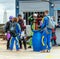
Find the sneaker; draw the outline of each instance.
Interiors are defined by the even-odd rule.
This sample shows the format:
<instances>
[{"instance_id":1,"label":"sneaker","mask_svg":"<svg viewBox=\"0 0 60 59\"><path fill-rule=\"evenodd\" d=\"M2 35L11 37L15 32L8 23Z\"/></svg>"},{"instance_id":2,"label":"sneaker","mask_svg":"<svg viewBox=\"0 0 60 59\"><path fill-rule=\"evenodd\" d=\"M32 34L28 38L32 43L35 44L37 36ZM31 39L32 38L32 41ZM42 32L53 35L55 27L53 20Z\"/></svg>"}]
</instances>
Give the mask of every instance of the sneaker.
<instances>
[{"instance_id":1,"label":"sneaker","mask_svg":"<svg viewBox=\"0 0 60 59\"><path fill-rule=\"evenodd\" d=\"M48 53L50 53L50 50L47 50Z\"/></svg>"}]
</instances>

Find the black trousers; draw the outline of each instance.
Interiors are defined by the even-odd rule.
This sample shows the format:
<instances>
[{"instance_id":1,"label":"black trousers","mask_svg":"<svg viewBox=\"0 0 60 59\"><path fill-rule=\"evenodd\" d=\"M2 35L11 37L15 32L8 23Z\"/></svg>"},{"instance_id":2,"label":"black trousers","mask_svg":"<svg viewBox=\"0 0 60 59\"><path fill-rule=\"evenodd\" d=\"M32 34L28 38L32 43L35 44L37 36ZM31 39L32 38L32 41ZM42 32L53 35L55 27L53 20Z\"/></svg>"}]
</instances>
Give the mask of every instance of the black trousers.
<instances>
[{"instance_id":1,"label":"black trousers","mask_svg":"<svg viewBox=\"0 0 60 59\"><path fill-rule=\"evenodd\" d=\"M55 39L54 41L54 45L56 45L57 44Z\"/></svg>"},{"instance_id":2,"label":"black trousers","mask_svg":"<svg viewBox=\"0 0 60 59\"><path fill-rule=\"evenodd\" d=\"M26 41L23 36L23 39L19 40L20 47L22 50L22 42L23 40L24 49L26 49Z\"/></svg>"},{"instance_id":3,"label":"black trousers","mask_svg":"<svg viewBox=\"0 0 60 59\"><path fill-rule=\"evenodd\" d=\"M56 40L52 39L51 41L54 41L54 44L52 45L57 45Z\"/></svg>"},{"instance_id":4,"label":"black trousers","mask_svg":"<svg viewBox=\"0 0 60 59\"><path fill-rule=\"evenodd\" d=\"M7 49L9 49L10 44L10 40L11 39L7 40Z\"/></svg>"}]
</instances>

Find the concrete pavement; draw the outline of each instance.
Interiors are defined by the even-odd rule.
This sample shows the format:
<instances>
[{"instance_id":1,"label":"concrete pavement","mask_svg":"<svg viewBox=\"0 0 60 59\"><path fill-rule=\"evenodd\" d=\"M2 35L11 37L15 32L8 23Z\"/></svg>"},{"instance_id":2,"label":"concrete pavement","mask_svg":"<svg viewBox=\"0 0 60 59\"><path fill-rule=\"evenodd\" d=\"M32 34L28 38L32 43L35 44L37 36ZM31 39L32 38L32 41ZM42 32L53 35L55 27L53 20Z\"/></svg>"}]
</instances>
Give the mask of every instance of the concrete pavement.
<instances>
[{"instance_id":1,"label":"concrete pavement","mask_svg":"<svg viewBox=\"0 0 60 59\"><path fill-rule=\"evenodd\" d=\"M24 49L19 51L16 51L15 49L12 51L6 50L6 41L4 41L0 40L0 59L60 59L60 47L53 47L50 53L45 53L35 52L34 53L32 49L28 49L25 51Z\"/></svg>"}]
</instances>

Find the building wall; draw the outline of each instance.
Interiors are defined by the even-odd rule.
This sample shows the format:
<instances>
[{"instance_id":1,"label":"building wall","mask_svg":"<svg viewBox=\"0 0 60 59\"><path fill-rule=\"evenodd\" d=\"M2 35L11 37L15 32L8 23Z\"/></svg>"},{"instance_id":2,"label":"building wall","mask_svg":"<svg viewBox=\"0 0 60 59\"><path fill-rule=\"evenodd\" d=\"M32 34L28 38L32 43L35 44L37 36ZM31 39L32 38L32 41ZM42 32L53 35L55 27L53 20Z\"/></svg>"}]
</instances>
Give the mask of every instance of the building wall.
<instances>
[{"instance_id":1,"label":"building wall","mask_svg":"<svg viewBox=\"0 0 60 59\"><path fill-rule=\"evenodd\" d=\"M54 5L55 3L54 10L60 10L60 1L56 1L55 0Z\"/></svg>"},{"instance_id":2,"label":"building wall","mask_svg":"<svg viewBox=\"0 0 60 59\"><path fill-rule=\"evenodd\" d=\"M56 23L58 19L58 15L57 11L60 10L60 0L57 1L54 1L55 6L54 7L54 11L55 15L54 15L56 18ZM60 28L57 28L56 31L57 40L57 44L60 44Z\"/></svg>"},{"instance_id":3,"label":"building wall","mask_svg":"<svg viewBox=\"0 0 60 59\"><path fill-rule=\"evenodd\" d=\"M41 2L29 1L20 1L19 4L19 13L26 12L38 12L46 10L49 10L49 3L47 2Z\"/></svg>"},{"instance_id":4,"label":"building wall","mask_svg":"<svg viewBox=\"0 0 60 59\"><path fill-rule=\"evenodd\" d=\"M58 15L57 11L60 10L60 1L54 1L55 6L54 7L54 17L55 15L56 22L57 24Z\"/></svg>"}]
</instances>

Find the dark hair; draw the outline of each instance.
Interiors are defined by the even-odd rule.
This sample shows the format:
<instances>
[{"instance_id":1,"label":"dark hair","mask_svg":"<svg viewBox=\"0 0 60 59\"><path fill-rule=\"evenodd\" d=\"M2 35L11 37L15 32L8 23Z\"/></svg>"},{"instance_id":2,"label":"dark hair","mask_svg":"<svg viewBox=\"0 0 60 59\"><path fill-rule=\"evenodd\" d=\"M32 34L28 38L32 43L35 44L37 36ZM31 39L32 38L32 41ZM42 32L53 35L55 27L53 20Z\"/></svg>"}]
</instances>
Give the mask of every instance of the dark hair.
<instances>
[{"instance_id":1,"label":"dark hair","mask_svg":"<svg viewBox=\"0 0 60 59\"><path fill-rule=\"evenodd\" d=\"M44 15L42 14L38 14L38 16L36 17L41 18L42 17L43 19Z\"/></svg>"},{"instance_id":2,"label":"dark hair","mask_svg":"<svg viewBox=\"0 0 60 59\"><path fill-rule=\"evenodd\" d=\"M18 18L19 16L22 17L21 13L20 15L19 13Z\"/></svg>"},{"instance_id":3,"label":"dark hair","mask_svg":"<svg viewBox=\"0 0 60 59\"><path fill-rule=\"evenodd\" d=\"M40 18L40 14L39 13L37 17Z\"/></svg>"}]
</instances>

